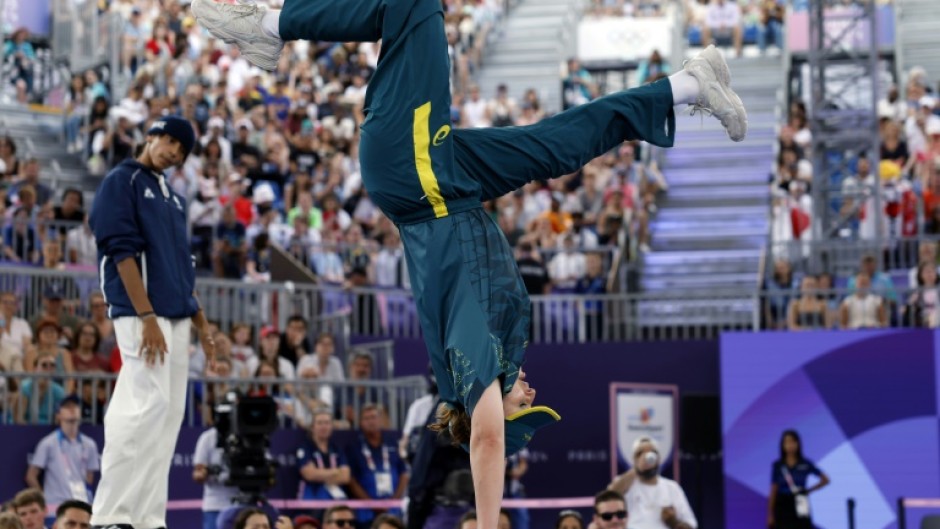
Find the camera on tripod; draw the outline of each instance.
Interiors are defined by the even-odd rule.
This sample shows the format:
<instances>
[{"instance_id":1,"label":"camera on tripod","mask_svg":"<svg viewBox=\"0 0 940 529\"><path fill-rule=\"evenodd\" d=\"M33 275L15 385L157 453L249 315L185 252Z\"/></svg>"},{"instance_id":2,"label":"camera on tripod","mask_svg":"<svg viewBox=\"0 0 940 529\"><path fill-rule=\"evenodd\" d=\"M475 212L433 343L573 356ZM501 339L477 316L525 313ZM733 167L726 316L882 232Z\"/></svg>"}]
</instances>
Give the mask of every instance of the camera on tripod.
<instances>
[{"instance_id":1,"label":"camera on tripod","mask_svg":"<svg viewBox=\"0 0 940 529\"><path fill-rule=\"evenodd\" d=\"M218 433L217 446L223 450L222 464L218 476L220 483L238 488L248 501L263 500L263 492L274 486L278 464L271 456L269 450L271 434L278 428L278 411L276 402L269 396L246 396L234 391L226 394L225 399L215 407L215 426Z\"/></svg>"}]
</instances>

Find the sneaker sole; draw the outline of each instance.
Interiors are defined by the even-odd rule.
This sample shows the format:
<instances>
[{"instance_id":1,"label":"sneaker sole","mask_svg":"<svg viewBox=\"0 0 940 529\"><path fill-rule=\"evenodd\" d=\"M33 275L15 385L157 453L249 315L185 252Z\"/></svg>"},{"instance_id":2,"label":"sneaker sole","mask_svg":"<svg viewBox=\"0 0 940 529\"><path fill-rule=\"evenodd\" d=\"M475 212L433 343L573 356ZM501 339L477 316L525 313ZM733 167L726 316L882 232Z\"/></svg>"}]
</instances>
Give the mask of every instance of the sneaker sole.
<instances>
[{"instance_id":1,"label":"sneaker sole","mask_svg":"<svg viewBox=\"0 0 940 529\"><path fill-rule=\"evenodd\" d=\"M215 37L228 44L236 44L244 58L254 65L268 71L274 71L277 67L278 60L273 60L266 52L279 58L281 47L271 46L264 42L260 42L261 46L273 48L265 51L252 49L258 45L257 38L246 39L241 35L232 35L224 25L224 18L214 6L214 0L192 0L191 11L196 20Z\"/></svg>"}]
</instances>

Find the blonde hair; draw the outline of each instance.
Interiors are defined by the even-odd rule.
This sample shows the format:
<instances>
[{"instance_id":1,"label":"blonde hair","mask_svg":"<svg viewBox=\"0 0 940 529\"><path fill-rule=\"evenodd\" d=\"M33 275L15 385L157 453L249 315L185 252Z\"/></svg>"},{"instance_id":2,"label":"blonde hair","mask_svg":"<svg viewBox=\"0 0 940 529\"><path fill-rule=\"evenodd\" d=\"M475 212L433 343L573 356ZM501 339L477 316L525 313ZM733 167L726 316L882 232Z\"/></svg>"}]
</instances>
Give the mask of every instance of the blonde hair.
<instances>
[{"instance_id":1,"label":"blonde hair","mask_svg":"<svg viewBox=\"0 0 940 529\"><path fill-rule=\"evenodd\" d=\"M437 433L446 432L452 437L452 443L456 446L470 443L470 438L471 426L470 415L464 410L459 410L446 403L442 403L438 408L437 413L437 422L429 425L429 429Z\"/></svg>"},{"instance_id":2,"label":"blonde hair","mask_svg":"<svg viewBox=\"0 0 940 529\"><path fill-rule=\"evenodd\" d=\"M0 513L0 529L23 529L23 525L16 514L9 512Z\"/></svg>"}]
</instances>

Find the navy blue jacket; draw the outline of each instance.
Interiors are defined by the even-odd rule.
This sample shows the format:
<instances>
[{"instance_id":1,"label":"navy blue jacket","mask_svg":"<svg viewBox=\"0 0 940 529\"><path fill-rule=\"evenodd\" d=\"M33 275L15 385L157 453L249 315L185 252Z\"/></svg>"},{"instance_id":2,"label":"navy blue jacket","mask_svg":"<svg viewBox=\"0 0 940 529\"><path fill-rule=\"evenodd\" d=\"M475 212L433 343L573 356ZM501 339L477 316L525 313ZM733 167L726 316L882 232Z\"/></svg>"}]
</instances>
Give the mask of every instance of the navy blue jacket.
<instances>
[{"instance_id":1,"label":"navy blue jacket","mask_svg":"<svg viewBox=\"0 0 940 529\"><path fill-rule=\"evenodd\" d=\"M160 317L179 319L191 317L198 311L198 304L193 294L195 283L194 264L189 245L187 226L187 210L185 200L165 184L161 187L160 174L131 159L122 162L105 177L96 194L90 217L90 224L97 242L99 265L99 281L109 307L109 317L114 318L137 315L118 273L117 264L128 258L135 258L141 271L143 282L154 311Z\"/></svg>"}]
</instances>

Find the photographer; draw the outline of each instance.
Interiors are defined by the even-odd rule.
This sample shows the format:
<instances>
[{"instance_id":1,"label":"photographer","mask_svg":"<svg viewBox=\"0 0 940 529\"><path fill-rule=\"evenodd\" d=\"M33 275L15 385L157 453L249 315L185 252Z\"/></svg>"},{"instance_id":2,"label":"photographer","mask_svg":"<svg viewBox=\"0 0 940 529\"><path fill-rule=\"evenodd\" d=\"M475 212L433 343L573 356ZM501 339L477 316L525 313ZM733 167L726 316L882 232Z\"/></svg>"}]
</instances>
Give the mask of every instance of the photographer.
<instances>
[{"instance_id":1,"label":"photographer","mask_svg":"<svg viewBox=\"0 0 940 529\"><path fill-rule=\"evenodd\" d=\"M614 479L608 488L624 495L627 510L630 514L630 529L696 529L697 521L679 484L672 480L659 475L659 470L662 460L658 446L652 438L640 437L633 444L633 466L630 470Z\"/></svg>"},{"instance_id":2,"label":"photographer","mask_svg":"<svg viewBox=\"0 0 940 529\"><path fill-rule=\"evenodd\" d=\"M223 461L223 449L218 446L218 432L214 426L201 434L197 441L193 458L193 480L204 485L203 500L203 529L216 529L217 519L221 511L232 506L234 498L239 492L237 488L226 486L220 483L219 475Z\"/></svg>"}]
</instances>

